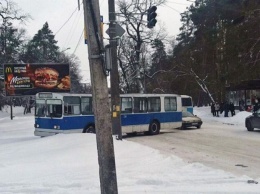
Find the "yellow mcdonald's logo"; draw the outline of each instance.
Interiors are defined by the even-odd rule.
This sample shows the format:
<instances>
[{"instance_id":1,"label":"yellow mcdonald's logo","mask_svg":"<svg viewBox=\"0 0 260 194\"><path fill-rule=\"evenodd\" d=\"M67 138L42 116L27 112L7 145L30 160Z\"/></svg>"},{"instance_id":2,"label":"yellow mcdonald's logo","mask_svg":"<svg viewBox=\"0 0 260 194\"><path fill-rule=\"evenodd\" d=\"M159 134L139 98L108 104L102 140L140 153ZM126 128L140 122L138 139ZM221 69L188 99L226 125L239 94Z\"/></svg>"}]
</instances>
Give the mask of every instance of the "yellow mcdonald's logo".
<instances>
[{"instance_id":1,"label":"yellow mcdonald's logo","mask_svg":"<svg viewBox=\"0 0 260 194\"><path fill-rule=\"evenodd\" d=\"M6 67L5 69L5 73L12 73L12 68L10 67Z\"/></svg>"}]
</instances>

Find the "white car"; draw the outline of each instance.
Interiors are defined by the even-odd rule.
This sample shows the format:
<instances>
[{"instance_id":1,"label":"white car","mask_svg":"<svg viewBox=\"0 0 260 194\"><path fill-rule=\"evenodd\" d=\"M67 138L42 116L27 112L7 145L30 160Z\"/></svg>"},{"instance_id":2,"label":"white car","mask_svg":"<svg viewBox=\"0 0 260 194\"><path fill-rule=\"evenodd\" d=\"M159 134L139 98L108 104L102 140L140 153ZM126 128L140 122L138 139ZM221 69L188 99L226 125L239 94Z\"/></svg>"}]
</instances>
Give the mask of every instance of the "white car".
<instances>
[{"instance_id":1,"label":"white car","mask_svg":"<svg viewBox=\"0 0 260 194\"><path fill-rule=\"evenodd\" d=\"M191 127L201 128L202 123L203 123L200 117L197 116L192 114L192 113L185 111L183 111L182 114L182 125L181 129L183 129Z\"/></svg>"}]
</instances>

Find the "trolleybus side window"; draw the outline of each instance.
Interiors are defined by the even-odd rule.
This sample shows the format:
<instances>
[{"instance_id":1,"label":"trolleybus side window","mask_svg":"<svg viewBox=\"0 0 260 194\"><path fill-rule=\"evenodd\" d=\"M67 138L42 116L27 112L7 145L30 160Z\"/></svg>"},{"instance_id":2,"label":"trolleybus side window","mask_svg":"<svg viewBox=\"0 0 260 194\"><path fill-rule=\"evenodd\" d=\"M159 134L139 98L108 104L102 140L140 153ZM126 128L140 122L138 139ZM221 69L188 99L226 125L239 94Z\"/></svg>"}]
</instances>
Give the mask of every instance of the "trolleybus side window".
<instances>
[{"instance_id":1,"label":"trolleybus side window","mask_svg":"<svg viewBox=\"0 0 260 194\"><path fill-rule=\"evenodd\" d=\"M173 111L177 111L177 104L176 97L165 97L164 102L164 107L165 105L164 109L165 107L165 112Z\"/></svg>"},{"instance_id":2,"label":"trolleybus side window","mask_svg":"<svg viewBox=\"0 0 260 194\"><path fill-rule=\"evenodd\" d=\"M80 110L80 97L74 96L64 96L64 100L63 98L64 104L64 114L67 115L79 115L81 111Z\"/></svg>"},{"instance_id":3,"label":"trolleybus side window","mask_svg":"<svg viewBox=\"0 0 260 194\"><path fill-rule=\"evenodd\" d=\"M92 98L90 97L81 97L81 106L82 114L85 115L91 115L93 114L92 105Z\"/></svg>"},{"instance_id":4,"label":"trolleybus side window","mask_svg":"<svg viewBox=\"0 0 260 194\"><path fill-rule=\"evenodd\" d=\"M36 100L36 105L35 109L36 107L35 112L35 116L41 117L45 116L45 100L43 99L38 99L40 100Z\"/></svg>"},{"instance_id":5,"label":"trolleybus side window","mask_svg":"<svg viewBox=\"0 0 260 194\"><path fill-rule=\"evenodd\" d=\"M130 97L122 97L121 100L121 112L124 113L132 113L132 98Z\"/></svg>"},{"instance_id":6,"label":"trolleybus side window","mask_svg":"<svg viewBox=\"0 0 260 194\"><path fill-rule=\"evenodd\" d=\"M47 99L46 101L47 107L46 116L49 117L61 117L62 115L62 101L57 99Z\"/></svg>"},{"instance_id":7,"label":"trolleybus side window","mask_svg":"<svg viewBox=\"0 0 260 194\"><path fill-rule=\"evenodd\" d=\"M148 97L148 112L160 112L161 110L161 106L160 97Z\"/></svg>"},{"instance_id":8,"label":"trolleybus side window","mask_svg":"<svg viewBox=\"0 0 260 194\"><path fill-rule=\"evenodd\" d=\"M192 106L192 102L191 98L182 98L182 106Z\"/></svg>"},{"instance_id":9,"label":"trolleybus side window","mask_svg":"<svg viewBox=\"0 0 260 194\"><path fill-rule=\"evenodd\" d=\"M147 98L143 97L134 97L134 111L135 113L142 112L147 112Z\"/></svg>"},{"instance_id":10,"label":"trolleybus side window","mask_svg":"<svg viewBox=\"0 0 260 194\"><path fill-rule=\"evenodd\" d=\"M193 113L193 106L192 97L187 95L181 95L182 105L182 111L185 111Z\"/></svg>"}]
</instances>

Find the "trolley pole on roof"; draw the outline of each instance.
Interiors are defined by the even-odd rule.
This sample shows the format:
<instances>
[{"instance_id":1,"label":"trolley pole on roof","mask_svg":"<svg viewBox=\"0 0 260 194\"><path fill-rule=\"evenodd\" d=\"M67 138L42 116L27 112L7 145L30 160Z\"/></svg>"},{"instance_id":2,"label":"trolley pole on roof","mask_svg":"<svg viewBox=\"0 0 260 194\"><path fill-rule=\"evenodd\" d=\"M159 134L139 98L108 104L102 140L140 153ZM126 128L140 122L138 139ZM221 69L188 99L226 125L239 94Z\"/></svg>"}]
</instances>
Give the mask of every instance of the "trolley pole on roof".
<instances>
[{"instance_id":1,"label":"trolley pole on roof","mask_svg":"<svg viewBox=\"0 0 260 194\"><path fill-rule=\"evenodd\" d=\"M111 116L109 104L109 98L107 82L107 78L105 73L103 69L103 41L101 36L100 19L99 0L83 0L84 12L84 19L87 30L88 50L88 54L90 70L92 87L93 99L93 105L95 120L96 137L97 145L99 168L100 185L101 189L101 194L118 194L117 183L114 150L112 132Z\"/></svg>"},{"instance_id":2,"label":"trolley pole on roof","mask_svg":"<svg viewBox=\"0 0 260 194\"><path fill-rule=\"evenodd\" d=\"M111 58L112 68L110 77L111 97L112 122L112 126L113 134L117 134L119 140L122 140L121 118L120 98L119 83L119 76L117 58L117 44L116 23L115 4L115 0L108 0L109 12L109 22L110 20L108 32L110 37L109 42L111 49Z\"/></svg>"}]
</instances>

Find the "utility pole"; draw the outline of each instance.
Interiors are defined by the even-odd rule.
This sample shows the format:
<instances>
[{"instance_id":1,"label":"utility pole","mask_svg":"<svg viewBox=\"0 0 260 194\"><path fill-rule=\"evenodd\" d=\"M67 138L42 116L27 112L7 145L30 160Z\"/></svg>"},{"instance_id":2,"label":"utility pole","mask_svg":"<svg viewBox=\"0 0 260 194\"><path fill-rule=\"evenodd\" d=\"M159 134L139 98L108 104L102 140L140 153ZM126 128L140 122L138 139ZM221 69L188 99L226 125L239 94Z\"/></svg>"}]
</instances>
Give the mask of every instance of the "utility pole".
<instances>
[{"instance_id":1,"label":"utility pole","mask_svg":"<svg viewBox=\"0 0 260 194\"><path fill-rule=\"evenodd\" d=\"M109 42L111 49L111 58L112 68L110 78L111 96L112 122L112 126L113 134L118 134L118 140L122 140L121 118L120 98L119 85L119 75L118 71L117 54L117 45L116 24L115 3L115 1L113 0L108 0L109 12L109 19L110 23L109 24L109 35L110 39Z\"/></svg>"},{"instance_id":2,"label":"utility pole","mask_svg":"<svg viewBox=\"0 0 260 194\"><path fill-rule=\"evenodd\" d=\"M85 25L87 29L88 51L89 62L90 68L92 88L93 98L93 105L95 120L96 137L97 145L99 168L100 183L101 189L101 194L118 194L117 184L114 149L112 134L111 116L109 104L109 98L107 82L106 76L103 69L103 59L102 55L103 51L103 42L101 34L101 29L99 4L99 0L83 0L84 12L84 17Z\"/></svg>"},{"instance_id":3,"label":"utility pole","mask_svg":"<svg viewBox=\"0 0 260 194\"><path fill-rule=\"evenodd\" d=\"M11 96L10 100L11 98L10 103L10 119L13 120L13 98Z\"/></svg>"}]
</instances>

